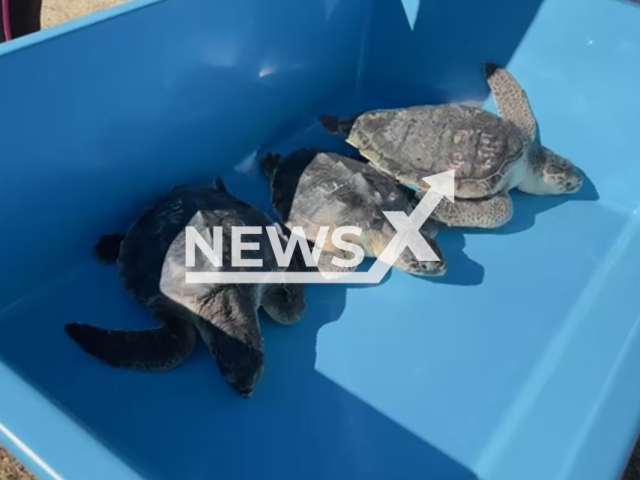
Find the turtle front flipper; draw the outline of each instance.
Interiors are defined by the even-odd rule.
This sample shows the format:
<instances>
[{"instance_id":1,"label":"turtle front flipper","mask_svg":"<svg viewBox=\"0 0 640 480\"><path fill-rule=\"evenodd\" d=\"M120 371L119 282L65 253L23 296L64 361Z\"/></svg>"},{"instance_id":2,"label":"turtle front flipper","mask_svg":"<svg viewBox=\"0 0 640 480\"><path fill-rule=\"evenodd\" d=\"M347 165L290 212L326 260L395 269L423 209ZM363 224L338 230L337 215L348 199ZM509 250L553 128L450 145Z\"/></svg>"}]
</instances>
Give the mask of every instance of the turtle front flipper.
<instances>
[{"instance_id":1,"label":"turtle front flipper","mask_svg":"<svg viewBox=\"0 0 640 480\"><path fill-rule=\"evenodd\" d=\"M193 352L197 337L197 333L193 325L181 319L171 319L165 318L161 327L153 329L128 331L124 330L105 329L82 323L70 323L65 326L65 331L86 353L103 361L117 368L124 368L145 371L164 371L176 367L185 361Z\"/></svg>"},{"instance_id":2,"label":"turtle front flipper","mask_svg":"<svg viewBox=\"0 0 640 480\"><path fill-rule=\"evenodd\" d=\"M488 62L484 64L483 74L493 95L496 106L500 115L516 124L525 134L529 140L534 141L536 136L536 122L526 93L515 79L506 69L498 67L495 63Z\"/></svg>"},{"instance_id":3,"label":"turtle front flipper","mask_svg":"<svg viewBox=\"0 0 640 480\"><path fill-rule=\"evenodd\" d=\"M262 306L268 315L275 321L284 325L292 325L302 318L306 309L306 294L304 284L295 283L289 284L276 284L268 285L263 295Z\"/></svg>"},{"instance_id":4,"label":"turtle front flipper","mask_svg":"<svg viewBox=\"0 0 640 480\"><path fill-rule=\"evenodd\" d=\"M502 193L488 199L478 200L466 200L456 198L455 203L443 199L438 205L432 214L434 218L450 227L478 228L491 229L500 227L507 223L513 216L513 204L509 193Z\"/></svg>"},{"instance_id":5,"label":"turtle front flipper","mask_svg":"<svg viewBox=\"0 0 640 480\"><path fill-rule=\"evenodd\" d=\"M262 294L262 307L273 320L284 325L292 325L302 318L306 310L306 292L305 285L301 283L287 283L283 284L268 284ZM302 272L307 270L302 253L299 247L294 250L287 272ZM284 233L282 226L277 224L280 229L280 237L284 251L288 237Z\"/></svg>"},{"instance_id":6,"label":"turtle front flipper","mask_svg":"<svg viewBox=\"0 0 640 480\"><path fill-rule=\"evenodd\" d=\"M95 258L102 263L108 264L112 264L116 262L120 251L120 246L125 237L123 234L106 234L101 236L97 243L94 245L93 250Z\"/></svg>"}]
</instances>

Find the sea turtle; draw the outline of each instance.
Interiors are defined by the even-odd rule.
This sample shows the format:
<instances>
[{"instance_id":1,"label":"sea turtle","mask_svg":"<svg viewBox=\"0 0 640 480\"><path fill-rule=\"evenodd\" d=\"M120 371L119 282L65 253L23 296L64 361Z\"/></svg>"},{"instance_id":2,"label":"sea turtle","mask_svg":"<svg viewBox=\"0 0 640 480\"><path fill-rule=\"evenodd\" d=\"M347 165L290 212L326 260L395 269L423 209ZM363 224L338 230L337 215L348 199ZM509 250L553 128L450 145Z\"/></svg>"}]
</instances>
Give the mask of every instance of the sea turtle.
<instances>
[{"instance_id":1,"label":"sea turtle","mask_svg":"<svg viewBox=\"0 0 640 480\"><path fill-rule=\"evenodd\" d=\"M501 227L513 217L513 207L509 191L514 188L533 195L555 195L578 192L583 183L583 174L573 163L540 145L536 139L536 124L525 93L508 71L488 62L484 66L484 74L495 100L500 116L470 104L445 104L416 106L405 108L372 110L351 117L319 116L319 122L330 132L347 136L347 142L354 147L378 169L415 188L423 195L428 188L421 178L455 169L455 203L441 200L432 217L450 226L493 228Z\"/></svg>"},{"instance_id":2,"label":"sea turtle","mask_svg":"<svg viewBox=\"0 0 640 480\"><path fill-rule=\"evenodd\" d=\"M342 272L353 271L357 266L340 266L332 263L333 255L343 260L351 260L353 256L336 247L331 240L334 230L344 226L354 226L361 229L360 236L348 234L342 236L343 240L361 247L366 257L378 257L397 233L382 211L401 211L410 216L416 201L414 192L390 177L373 168L366 160L311 148L304 148L292 152L284 158L278 154L268 153L261 158L262 173L270 180L271 202L281 222L290 231L296 226L302 227L308 241L316 243L321 227L328 227L316 268L322 272ZM447 264L435 238L437 232L435 223L427 219L419 231L441 261L418 261L409 248L405 248L393 265L397 269L419 276L440 276L446 274Z\"/></svg>"},{"instance_id":3,"label":"sea turtle","mask_svg":"<svg viewBox=\"0 0 640 480\"><path fill-rule=\"evenodd\" d=\"M164 371L178 366L190 356L194 349L198 335L204 340L227 382L243 397L250 397L263 370L264 345L258 321L258 309L262 306L273 320L289 326L303 317L306 306L305 290L303 284L187 284L185 278L186 271L283 271L278 265L265 229L252 240L257 247L243 252L242 259L262 259L263 267L231 267L232 228L238 226L263 227L274 226L268 216L247 203L229 194L220 179L215 185L179 185L162 195L140 215L125 234L104 235L94 248L95 255L106 264L116 262L124 289L144 305L161 324L160 328L132 331L105 329L82 323L70 323L65 326L66 333L87 353L113 366L148 371ZM214 227L221 227L222 267L217 267L196 249L195 267L187 267L185 246L187 225L194 228L212 246ZM285 239L281 237L282 247L286 246Z\"/></svg>"}]
</instances>

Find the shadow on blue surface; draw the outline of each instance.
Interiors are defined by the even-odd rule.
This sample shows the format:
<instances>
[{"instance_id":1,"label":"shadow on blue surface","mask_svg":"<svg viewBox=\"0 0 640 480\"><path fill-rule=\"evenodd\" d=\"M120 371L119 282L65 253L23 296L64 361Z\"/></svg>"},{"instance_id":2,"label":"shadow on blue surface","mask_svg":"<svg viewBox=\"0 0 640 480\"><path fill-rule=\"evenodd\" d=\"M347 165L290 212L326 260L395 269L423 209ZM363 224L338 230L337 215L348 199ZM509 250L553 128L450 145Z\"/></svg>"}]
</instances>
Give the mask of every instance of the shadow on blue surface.
<instances>
[{"instance_id":1,"label":"shadow on blue surface","mask_svg":"<svg viewBox=\"0 0 640 480\"><path fill-rule=\"evenodd\" d=\"M506 0L488 0L480 2L465 0L423 0L419 2L406 0L402 1L378 1L375 5L368 34L369 47L364 78L364 92L384 98L388 106L400 106L458 101L484 101L489 91L482 76L483 62L491 61L500 65L507 65L527 32L543 0L529 0L517 2ZM415 22L410 19L403 4L419 4Z\"/></svg>"},{"instance_id":2,"label":"shadow on blue surface","mask_svg":"<svg viewBox=\"0 0 640 480\"><path fill-rule=\"evenodd\" d=\"M599 198L596 187L588 177L585 177L585 182L583 187L577 194L569 196L559 196L555 197L547 196L534 197L517 191L512 191L511 194L514 206L514 215L511 221L499 228L490 230L462 228L458 230L466 234L479 235L502 235L522 232L534 227L536 216L551 209L558 207L567 202L591 201L589 202L597 201Z\"/></svg>"},{"instance_id":3,"label":"shadow on blue surface","mask_svg":"<svg viewBox=\"0 0 640 480\"><path fill-rule=\"evenodd\" d=\"M67 298L68 293L55 290L25 318L21 330L39 332L28 339L23 332L19 342L15 332L7 332L8 322L0 325L0 349L5 360L47 393L123 458L128 459L140 474L163 480L225 478L254 478L257 473L277 472L282 478L324 479L341 477L381 479L410 478L418 471L431 473L438 479L471 479L475 477L464 468L317 372L314 367L317 332L325 325L340 320L348 294L346 286L329 285L310 289L308 313L301 323L293 327L281 327L262 315L261 321L267 347L267 375L251 400L241 401L224 383L207 351L201 345L192 359L174 371L159 375L122 371L109 373L99 362L86 358L61 332L60 326L69 319L69 309L56 304L56 299ZM146 321L140 307L120 293L115 268L91 264L65 283L65 290L71 288L78 301L72 317L99 323L124 326L137 316L141 327ZM45 351L52 358L44 363L41 355ZM47 323L43 326L40 315L47 315ZM381 348L380 355L393 354Z\"/></svg>"}]
</instances>

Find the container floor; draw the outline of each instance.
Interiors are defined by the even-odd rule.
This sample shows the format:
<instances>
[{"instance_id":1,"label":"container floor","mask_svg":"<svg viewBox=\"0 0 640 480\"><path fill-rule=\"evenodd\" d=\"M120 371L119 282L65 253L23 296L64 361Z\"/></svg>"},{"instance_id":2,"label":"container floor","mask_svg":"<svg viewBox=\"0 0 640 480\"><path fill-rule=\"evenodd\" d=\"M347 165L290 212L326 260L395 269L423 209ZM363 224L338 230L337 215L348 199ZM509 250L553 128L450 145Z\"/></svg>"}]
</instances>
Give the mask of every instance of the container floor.
<instances>
[{"instance_id":1,"label":"container floor","mask_svg":"<svg viewBox=\"0 0 640 480\"><path fill-rule=\"evenodd\" d=\"M117 370L86 356L63 332L65 322L83 321L106 327L141 328L156 326L154 320L122 289L116 269L91 260L90 244L55 282L3 311L0 320L1 359L87 428L142 475L155 480L191 480L269 478L294 479L365 478L369 479L414 478L417 471L439 480L475 478L473 471L487 471L508 445L522 443L553 410L563 392L571 405L548 444L562 456L596 403L612 366L592 360L591 352L569 348L575 342L599 349L598 360L611 357L636 320L640 299L630 291L640 281L638 227L635 216L602 203L590 181L578 195L552 198L514 193L515 217L507 226L494 232L446 231L438 235L451 269L445 277L429 281L391 270L380 285L309 285L308 314L298 325L287 328L261 317L266 347L266 372L251 400L240 400L224 382L209 354L201 344L192 359L170 373L156 374ZM230 191L270 213L267 182L259 175L254 154L221 175ZM345 152L350 148L309 119L303 119L289 132L258 151L285 152L304 146L317 146ZM336 99L316 113L345 113L388 104L371 99L364 101ZM618 317L609 324L600 320L615 311ZM555 467L553 453L547 457L549 468ZM555 466L567 460L557 456Z\"/></svg>"}]
</instances>

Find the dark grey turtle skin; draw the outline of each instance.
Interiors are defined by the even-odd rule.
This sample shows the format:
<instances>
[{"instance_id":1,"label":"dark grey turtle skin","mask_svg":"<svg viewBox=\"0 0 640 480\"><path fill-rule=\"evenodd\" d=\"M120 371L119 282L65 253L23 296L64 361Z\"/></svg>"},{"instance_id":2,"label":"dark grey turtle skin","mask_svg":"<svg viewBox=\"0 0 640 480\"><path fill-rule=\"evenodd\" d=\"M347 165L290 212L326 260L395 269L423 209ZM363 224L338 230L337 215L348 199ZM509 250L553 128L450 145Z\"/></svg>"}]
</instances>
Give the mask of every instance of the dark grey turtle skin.
<instances>
[{"instance_id":1,"label":"dark grey turtle skin","mask_svg":"<svg viewBox=\"0 0 640 480\"><path fill-rule=\"evenodd\" d=\"M437 220L451 226L487 228L497 228L508 222L514 213L509 191L514 188L534 195L554 195L578 192L583 183L583 175L575 165L538 144L535 139L535 121L525 93L512 76L491 62L484 65L484 75L494 96L500 115L466 104L423 105L404 108L371 110L352 117L320 116L318 121L330 132L347 136L346 141L379 170L416 189L422 197L429 188L421 178L455 169L455 203L443 199L432 215Z\"/></svg>"},{"instance_id":2,"label":"dark grey turtle skin","mask_svg":"<svg viewBox=\"0 0 640 480\"><path fill-rule=\"evenodd\" d=\"M348 260L353 255L335 247L331 239L334 231L341 226L355 226L361 229L360 235L345 234L341 237L346 242L358 245L364 250L366 257L377 258L395 235L396 231L384 215L382 211L403 211L409 216L417 201L413 191L373 168L364 160L309 148L295 151L284 158L276 154L267 153L261 160L263 174L270 180L271 202L281 221L290 231L296 226L302 227L307 239L313 243L317 241L321 226L329 227L317 266L320 272L340 272L353 271L356 267L337 266L331 262L334 256ZM435 238L438 226L433 222L427 219L420 231L441 261L418 261L407 247L392 266L416 276L443 276L447 270L447 263Z\"/></svg>"},{"instance_id":3,"label":"dark grey turtle skin","mask_svg":"<svg viewBox=\"0 0 640 480\"><path fill-rule=\"evenodd\" d=\"M286 325L294 324L303 316L306 308L306 296L303 284L187 284L184 277L187 271L280 271L265 228L261 234L247 236L245 240L258 243L259 249L242 251L242 259L263 259L263 267L231 267L231 226L274 226L268 216L247 203L229 194L219 180L216 186L176 186L144 210L125 235L115 234L103 236L94 249L95 255L104 263L116 263L124 289L144 305L162 326L154 329L132 331L105 329L82 323L70 323L65 326L66 333L87 353L115 367L152 371L166 371L181 364L193 353L198 337L203 340L216 360L223 378L244 398L251 396L264 368L264 346L258 319L258 310L261 306L273 320ZM197 247L194 267L186 267L185 228L191 225L213 246L212 227L222 227L223 267L215 267ZM282 237L282 248L287 245Z\"/></svg>"}]
</instances>

